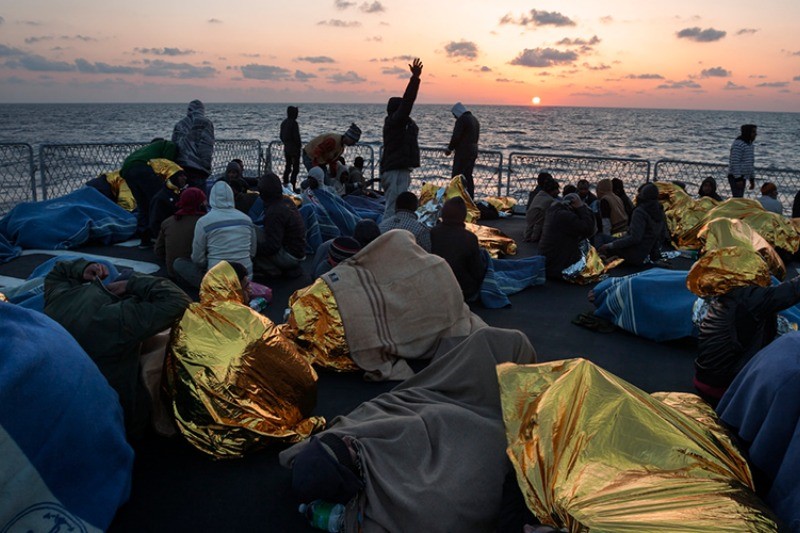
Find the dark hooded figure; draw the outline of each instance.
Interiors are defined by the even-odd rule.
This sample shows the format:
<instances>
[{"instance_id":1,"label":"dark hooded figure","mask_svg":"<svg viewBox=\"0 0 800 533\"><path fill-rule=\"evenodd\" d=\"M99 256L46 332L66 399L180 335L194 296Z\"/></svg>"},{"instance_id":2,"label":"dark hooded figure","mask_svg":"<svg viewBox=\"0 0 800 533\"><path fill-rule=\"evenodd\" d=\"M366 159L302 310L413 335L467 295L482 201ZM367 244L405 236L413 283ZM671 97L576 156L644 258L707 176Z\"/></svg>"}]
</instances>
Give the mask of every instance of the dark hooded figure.
<instances>
[{"instance_id":1,"label":"dark hooded figure","mask_svg":"<svg viewBox=\"0 0 800 533\"><path fill-rule=\"evenodd\" d=\"M709 176L704 179L701 184L699 188L698 193L699 197L708 197L720 202L724 200L717 192L717 182L713 177Z\"/></svg>"},{"instance_id":2,"label":"dark hooded figure","mask_svg":"<svg viewBox=\"0 0 800 533\"><path fill-rule=\"evenodd\" d=\"M235 159L228 163L223 180L229 184L234 194L235 208L243 213L248 214L259 195L249 192L248 184L243 175L243 168L239 160Z\"/></svg>"},{"instance_id":3,"label":"dark hooded figure","mask_svg":"<svg viewBox=\"0 0 800 533\"><path fill-rule=\"evenodd\" d=\"M540 172L537 177L537 186L530 192L528 196L528 200L526 206L526 211L529 209L534 199L543 188L545 184L555 180L551 174L547 172Z\"/></svg>"},{"instance_id":4,"label":"dark hooded figure","mask_svg":"<svg viewBox=\"0 0 800 533\"><path fill-rule=\"evenodd\" d=\"M294 106L287 106L287 118L283 120L280 126L280 139L284 146L284 154L286 163L283 175L283 184L287 186L290 182L292 187L296 189L297 176L299 172L299 167L302 144L299 128L297 120L299 109Z\"/></svg>"},{"instance_id":5,"label":"dark hooded figure","mask_svg":"<svg viewBox=\"0 0 800 533\"><path fill-rule=\"evenodd\" d=\"M480 133L480 125L478 119L459 101L450 109L456 120L451 138L446 151L446 156L455 151L452 170L452 176L463 175L465 186L470 196L474 198L474 187L473 172L478 153L478 145Z\"/></svg>"},{"instance_id":6,"label":"dark hooded figure","mask_svg":"<svg viewBox=\"0 0 800 533\"><path fill-rule=\"evenodd\" d=\"M611 180L612 186L612 190L616 196L618 196L622 202L626 213L630 221L632 214L635 206L627 194L624 187L624 182L619 178L614 178Z\"/></svg>"},{"instance_id":7,"label":"dark hooded figure","mask_svg":"<svg viewBox=\"0 0 800 533\"><path fill-rule=\"evenodd\" d=\"M411 75L403 97L391 97L387 104L387 115L384 122L383 131L383 153L380 163L380 176L381 184L385 193L385 208L384 219L394 214L397 195L409 189L411 168L420 167L420 152L418 142L418 136L419 128L410 116L420 85L420 77L423 66L421 62L417 57L410 66Z\"/></svg>"},{"instance_id":8,"label":"dark hooded figure","mask_svg":"<svg viewBox=\"0 0 800 533\"><path fill-rule=\"evenodd\" d=\"M757 135L757 126L752 124L746 124L741 126L739 135L732 144L730 152L728 179L731 190L732 197L743 197L745 189L746 181L749 181L749 189L753 190L755 185L754 176L754 141Z\"/></svg>"},{"instance_id":9,"label":"dark hooded figure","mask_svg":"<svg viewBox=\"0 0 800 533\"><path fill-rule=\"evenodd\" d=\"M259 193L264 206L264 229L257 229L258 245L254 268L257 274L273 277L282 276L293 278L303 274L299 264L305 259L306 231L303 219L292 200L284 196L281 181L274 173L268 172L259 179Z\"/></svg>"},{"instance_id":10,"label":"dark hooded figure","mask_svg":"<svg viewBox=\"0 0 800 533\"><path fill-rule=\"evenodd\" d=\"M175 125L171 140L177 146L178 154L175 160L184 170L187 176L189 186L196 187L206 191L206 180L211 173L215 139L213 123L205 115L204 104L199 100L193 100L189 104L186 116Z\"/></svg>"},{"instance_id":11,"label":"dark hooded figure","mask_svg":"<svg viewBox=\"0 0 800 533\"><path fill-rule=\"evenodd\" d=\"M629 226L628 234L600 247L599 252L602 254L618 256L624 259L626 265L642 265L647 258L656 259L665 229L665 218L663 209L658 200L658 188L653 183L647 183L641 188L637 198L637 205L633 212Z\"/></svg>"}]
</instances>

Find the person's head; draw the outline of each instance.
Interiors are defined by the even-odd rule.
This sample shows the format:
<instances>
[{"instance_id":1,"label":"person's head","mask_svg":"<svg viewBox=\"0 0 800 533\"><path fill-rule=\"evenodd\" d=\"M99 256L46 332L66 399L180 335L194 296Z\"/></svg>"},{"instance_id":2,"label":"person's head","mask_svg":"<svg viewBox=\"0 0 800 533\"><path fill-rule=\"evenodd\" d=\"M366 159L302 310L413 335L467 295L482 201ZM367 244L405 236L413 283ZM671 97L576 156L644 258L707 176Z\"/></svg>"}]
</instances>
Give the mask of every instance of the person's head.
<instances>
[{"instance_id":1,"label":"person's head","mask_svg":"<svg viewBox=\"0 0 800 533\"><path fill-rule=\"evenodd\" d=\"M229 263L235 272L239 281L241 288L241 292L244 304L249 304L251 297L251 293L250 280L247 268L240 263L231 261Z\"/></svg>"},{"instance_id":2,"label":"person's head","mask_svg":"<svg viewBox=\"0 0 800 533\"><path fill-rule=\"evenodd\" d=\"M325 172L320 166L315 166L310 169L308 173L307 179L301 183L301 187L303 190L308 189L314 190L319 188L320 184L324 183L325 176Z\"/></svg>"},{"instance_id":3,"label":"person's head","mask_svg":"<svg viewBox=\"0 0 800 533\"><path fill-rule=\"evenodd\" d=\"M562 191L565 196L569 194L576 193L577 193L577 189L575 185L569 184L568 184L564 186L563 191Z\"/></svg>"},{"instance_id":4,"label":"person's head","mask_svg":"<svg viewBox=\"0 0 800 533\"><path fill-rule=\"evenodd\" d=\"M542 186L543 186L546 182L551 181L554 179L552 175L550 173L546 172L540 172L537 177L537 185Z\"/></svg>"},{"instance_id":5,"label":"person's head","mask_svg":"<svg viewBox=\"0 0 800 533\"><path fill-rule=\"evenodd\" d=\"M242 168L240 164L236 160L232 160L227 164L225 173L225 177L228 182L230 182L236 179L240 179L242 176Z\"/></svg>"},{"instance_id":6,"label":"person's head","mask_svg":"<svg viewBox=\"0 0 800 533\"><path fill-rule=\"evenodd\" d=\"M626 196L623 179L618 178L614 178L611 180L612 186L612 191L619 196Z\"/></svg>"},{"instance_id":7,"label":"person's head","mask_svg":"<svg viewBox=\"0 0 800 533\"><path fill-rule=\"evenodd\" d=\"M777 198L778 192L777 186L772 182L765 182L761 187L761 194L768 197Z\"/></svg>"},{"instance_id":8,"label":"person's head","mask_svg":"<svg viewBox=\"0 0 800 533\"><path fill-rule=\"evenodd\" d=\"M353 236L355 240L359 242L362 248L365 247L374 240L381 235L380 229L378 225L374 220L368 219L362 219L355 225Z\"/></svg>"},{"instance_id":9,"label":"person's head","mask_svg":"<svg viewBox=\"0 0 800 533\"><path fill-rule=\"evenodd\" d=\"M364 165L364 161L363 157L359 156L358 156L354 159L353 166L361 170L363 169Z\"/></svg>"},{"instance_id":10,"label":"person's head","mask_svg":"<svg viewBox=\"0 0 800 533\"><path fill-rule=\"evenodd\" d=\"M187 178L186 174L182 171L178 171L173 174L168 179L173 185L179 189L183 189L187 182Z\"/></svg>"},{"instance_id":11,"label":"person's head","mask_svg":"<svg viewBox=\"0 0 800 533\"><path fill-rule=\"evenodd\" d=\"M341 262L355 255L362 247L359 241L352 237L341 236L334 239L329 249L328 257L328 261L331 266L336 266Z\"/></svg>"},{"instance_id":12,"label":"person's head","mask_svg":"<svg viewBox=\"0 0 800 533\"><path fill-rule=\"evenodd\" d=\"M351 123L350 127L344 132L342 139L343 144L350 146L355 145L359 141L362 131L355 123Z\"/></svg>"},{"instance_id":13,"label":"person's head","mask_svg":"<svg viewBox=\"0 0 800 533\"><path fill-rule=\"evenodd\" d=\"M299 112L299 111L298 107L294 106L288 106L287 109L287 117L293 119L297 119Z\"/></svg>"},{"instance_id":14,"label":"person's head","mask_svg":"<svg viewBox=\"0 0 800 533\"><path fill-rule=\"evenodd\" d=\"M445 202L442 208L441 214L442 222L450 224L462 224L466 221L467 209L463 198L457 196L449 199Z\"/></svg>"},{"instance_id":15,"label":"person's head","mask_svg":"<svg viewBox=\"0 0 800 533\"><path fill-rule=\"evenodd\" d=\"M574 210L584 204L577 192L573 192L565 195L561 201L562 205Z\"/></svg>"},{"instance_id":16,"label":"person's head","mask_svg":"<svg viewBox=\"0 0 800 533\"><path fill-rule=\"evenodd\" d=\"M612 188L612 184L610 179L605 178L598 181L596 188L597 194L598 197L602 197L613 193Z\"/></svg>"},{"instance_id":17,"label":"person's head","mask_svg":"<svg viewBox=\"0 0 800 533\"><path fill-rule=\"evenodd\" d=\"M577 192L582 200L586 198L590 192L590 184L587 179L582 179L577 182Z\"/></svg>"},{"instance_id":18,"label":"person's head","mask_svg":"<svg viewBox=\"0 0 800 533\"><path fill-rule=\"evenodd\" d=\"M699 196L711 196L715 194L717 190L717 185L716 181L713 177L709 176L702 181L699 191Z\"/></svg>"},{"instance_id":19,"label":"person's head","mask_svg":"<svg viewBox=\"0 0 800 533\"><path fill-rule=\"evenodd\" d=\"M386 109L387 111L387 116L392 114L399 109L402 103L403 99L400 97L392 97L388 100Z\"/></svg>"},{"instance_id":20,"label":"person's head","mask_svg":"<svg viewBox=\"0 0 800 533\"><path fill-rule=\"evenodd\" d=\"M281 200L283 196L283 189L281 179L274 173L268 170L264 175L259 178L258 185L259 194L264 204L273 203Z\"/></svg>"},{"instance_id":21,"label":"person's head","mask_svg":"<svg viewBox=\"0 0 800 533\"><path fill-rule=\"evenodd\" d=\"M460 118L467 110L465 106L460 102L457 102L451 109L451 111L453 115L456 119Z\"/></svg>"},{"instance_id":22,"label":"person's head","mask_svg":"<svg viewBox=\"0 0 800 533\"><path fill-rule=\"evenodd\" d=\"M659 193L658 188L655 184L651 183L644 183L640 188L637 195L637 204L641 204L647 202L657 202Z\"/></svg>"},{"instance_id":23,"label":"person's head","mask_svg":"<svg viewBox=\"0 0 800 533\"><path fill-rule=\"evenodd\" d=\"M558 183L555 179L551 179L547 181L542 185L542 190L554 197L558 196L560 188Z\"/></svg>"},{"instance_id":24,"label":"person's head","mask_svg":"<svg viewBox=\"0 0 800 533\"><path fill-rule=\"evenodd\" d=\"M241 169L243 174L244 171L244 163L242 159L238 158L235 158L231 160L237 163Z\"/></svg>"},{"instance_id":25,"label":"person's head","mask_svg":"<svg viewBox=\"0 0 800 533\"><path fill-rule=\"evenodd\" d=\"M204 105L200 100L196 99L189 102L187 113L190 114L203 114L205 110Z\"/></svg>"},{"instance_id":26,"label":"person's head","mask_svg":"<svg viewBox=\"0 0 800 533\"><path fill-rule=\"evenodd\" d=\"M206 211L206 203L207 199L206 195L201 189L194 187L188 187L182 191L176 205L176 210L175 217L179 220L181 216L190 215L203 215Z\"/></svg>"},{"instance_id":27,"label":"person's head","mask_svg":"<svg viewBox=\"0 0 800 533\"><path fill-rule=\"evenodd\" d=\"M396 201L396 210L416 211L418 204L418 198L413 192L409 191L405 191L398 195Z\"/></svg>"},{"instance_id":28,"label":"person's head","mask_svg":"<svg viewBox=\"0 0 800 533\"><path fill-rule=\"evenodd\" d=\"M757 135L757 125L753 124L745 124L740 127L741 137L743 141L750 143L754 141Z\"/></svg>"}]
</instances>

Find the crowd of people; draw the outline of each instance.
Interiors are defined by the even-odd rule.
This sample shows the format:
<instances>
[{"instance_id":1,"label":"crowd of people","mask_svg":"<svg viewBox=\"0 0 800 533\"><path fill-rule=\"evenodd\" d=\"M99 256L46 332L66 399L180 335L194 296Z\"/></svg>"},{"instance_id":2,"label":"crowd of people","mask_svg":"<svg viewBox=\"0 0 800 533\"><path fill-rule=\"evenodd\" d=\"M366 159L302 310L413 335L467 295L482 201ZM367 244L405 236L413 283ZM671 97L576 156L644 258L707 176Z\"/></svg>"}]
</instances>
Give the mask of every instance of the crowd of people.
<instances>
[{"instance_id":1,"label":"crowd of people","mask_svg":"<svg viewBox=\"0 0 800 533\"><path fill-rule=\"evenodd\" d=\"M116 393L126 434L135 439L169 402L172 420L195 446L215 456L237 456L269 439L302 443L282 454L282 462L293 469L293 488L307 500L332 498L343 503L361 497L357 510L387 530L425 529L425 515L401 512L414 478L413 460L436 461L439 451L422 446L394 447L386 440L422 432L442 436L448 460L429 465L435 482L426 484L432 502L444 489L453 504L447 525L492 529L505 502L504 481L513 471L506 459L499 391L492 368L503 361L521 364L535 362L535 353L524 335L486 328L470 337L380 403L366 404L318 437L307 438L325 422L311 416L316 396L316 372L298 349L278 340L280 329L249 307L252 283L284 278L327 276L387 234L399 230L410 233L421 255L433 254L447 265L461 292L458 305L476 301L490 264L476 234L467 227L468 205L475 193L473 171L478 153L480 122L459 102L451 109L456 121L446 153L455 152L452 174L461 177L468 197L455 196L442 202L437 224L430 228L418 218L419 198L410 189L412 170L420 166L419 128L411 116L420 87L423 63L415 58L403 96L388 99L384 122L379 191L364 177L362 157L346 165L346 149L360 141L361 129L353 123L342 133L326 132L303 144L298 123L299 109L290 105L279 131L286 163L281 177L269 170L254 180L246 178L241 160L230 160L223 176L211 176L215 130L200 101L191 101L186 117L176 124L171 140L157 139L126 157L120 172L136 201L140 247L151 247L164 264L169 279L133 273L110 281L108 267L82 259L57 262L44 281L45 314L65 329L87 354ZM639 269L661 262L671 239L658 185L643 183L632 201L621 179L601 179L593 186L586 178L564 187L551 173L541 172L529 197L525 218L524 240L537 244L549 279L560 281L594 249L605 260L623 259L625 265ZM776 337L775 312L800 302L800 277L774 287L738 287L710 299L708 313L700 326L694 383L701 396L733 413L751 359ZM311 246L305 206L324 205L328 198L360 197L374 208L372 214L353 221L352 229ZM164 366L174 397L163 400L142 377L141 344L164 330L172 330ZM731 150L729 181L732 197L742 197L747 183L754 189L753 146L757 127L746 124ZM401 455L409 466L400 485L377 475L389 453ZM766 211L783 215L775 183L765 182L758 200ZM419 411L418 427L392 424L391 410L396 406ZM253 408L255 389L281 399L269 417ZM722 202L713 176L701 183L697 195ZM210 412L201 414L185 409L179 396L202 399ZM493 494L474 503L468 485L478 480ZM236 359L220 373L215 357L236 347ZM476 466L477 476L457 475L465 457ZM264 360L281 368L283 379L271 381ZM244 437L260 417L271 420L260 425L255 440ZM471 423L486 440L470 438L461 422ZM253 415L249 422L230 428L244 410ZM741 430L743 422L730 414L731 426ZM193 304L187 294L199 291L200 302ZM777 476L774 470L764 474L769 485ZM202 330L209 336L200 342L192 337ZM437 386L453 392L438 397ZM747 446L755 438L742 431ZM191 376L204 375L202 385ZM365 474L364 461L373 461ZM301 177L300 160L307 170Z\"/></svg>"}]
</instances>

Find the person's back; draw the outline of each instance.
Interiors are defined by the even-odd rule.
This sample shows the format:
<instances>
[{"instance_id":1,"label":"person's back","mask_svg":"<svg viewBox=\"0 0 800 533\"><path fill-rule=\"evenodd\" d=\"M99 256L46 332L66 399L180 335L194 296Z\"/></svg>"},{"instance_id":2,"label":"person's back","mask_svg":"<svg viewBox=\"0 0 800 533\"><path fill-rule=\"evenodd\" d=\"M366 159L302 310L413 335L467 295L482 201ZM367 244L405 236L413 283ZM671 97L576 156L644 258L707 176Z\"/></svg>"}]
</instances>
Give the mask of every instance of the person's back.
<instances>
[{"instance_id":1,"label":"person's back","mask_svg":"<svg viewBox=\"0 0 800 533\"><path fill-rule=\"evenodd\" d=\"M741 125L740 134L731 145L729 162L728 179L731 190L732 197L743 197L747 180L749 183L749 189L754 189L754 141L757 135L757 126L752 124Z\"/></svg>"},{"instance_id":2,"label":"person's back","mask_svg":"<svg viewBox=\"0 0 800 533\"><path fill-rule=\"evenodd\" d=\"M552 179L544 183L539 193L534 198L526 212L526 227L524 233L524 240L530 242L539 242L544 224L545 216L547 211L552 204L559 191L559 187L556 181Z\"/></svg>"},{"instance_id":3,"label":"person's back","mask_svg":"<svg viewBox=\"0 0 800 533\"><path fill-rule=\"evenodd\" d=\"M450 266L462 290L465 300L471 300L478 294L486 273L487 265L483 258L477 236L465 228L464 222L466 215L466 205L459 196L446 201L442 211L442 222L430 230L431 246L431 253L442 257Z\"/></svg>"},{"instance_id":4,"label":"person's back","mask_svg":"<svg viewBox=\"0 0 800 533\"><path fill-rule=\"evenodd\" d=\"M457 116L451 140L448 146L448 150L455 151L457 155L460 153L465 157L477 157L480 132L480 124L476 117L460 103L453 106L453 114Z\"/></svg>"},{"instance_id":5,"label":"person's back","mask_svg":"<svg viewBox=\"0 0 800 533\"><path fill-rule=\"evenodd\" d=\"M299 164L302 146L302 143L297 119L299 111L297 107L293 106L288 106L287 111L287 118L283 120L280 126L280 139L284 146L284 154L286 162L283 175L283 182L285 186L291 183L292 187L296 187L296 182L299 171Z\"/></svg>"},{"instance_id":6,"label":"person's back","mask_svg":"<svg viewBox=\"0 0 800 533\"><path fill-rule=\"evenodd\" d=\"M381 233L385 233L393 229L402 229L410 232L414 235L418 245L430 253L431 250L430 229L419 221L415 211L418 205L418 200L415 194L409 191L406 191L398 195L395 207L395 213L391 216L385 217L379 225Z\"/></svg>"},{"instance_id":7,"label":"person's back","mask_svg":"<svg viewBox=\"0 0 800 533\"><path fill-rule=\"evenodd\" d=\"M665 233L665 218L663 210L658 201L658 188L650 183L643 186L637 198L637 205L633 212L627 235L601 247L599 252L624 258L626 264L635 265L642 265L647 258L653 258L660 247L661 239Z\"/></svg>"},{"instance_id":8,"label":"person's back","mask_svg":"<svg viewBox=\"0 0 800 533\"><path fill-rule=\"evenodd\" d=\"M177 145L178 151L176 162L186 169L200 170L207 178L212 170L212 162L215 140L213 123L205 115L205 108L202 102L194 99L188 106L187 115L176 124L173 131L172 142Z\"/></svg>"},{"instance_id":9,"label":"person's back","mask_svg":"<svg viewBox=\"0 0 800 533\"><path fill-rule=\"evenodd\" d=\"M204 205L206 201L206 196L202 191L196 188L190 187L183 191L177 203L177 210L175 214L164 221L161 225L154 251L156 255L164 259L170 277L175 277L173 266L175 259L180 258L190 259L191 255L194 233L197 222L206 212Z\"/></svg>"},{"instance_id":10,"label":"person's back","mask_svg":"<svg viewBox=\"0 0 800 533\"><path fill-rule=\"evenodd\" d=\"M212 188L209 200L211 210L197 222L195 230L192 253L192 261L196 264L207 270L221 261L237 262L243 265L252 273L252 257L255 253L256 247L256 238L255 229L250 217L236 209L232 190L226 182L218 181Z\"/></svg>"},{"instance_id":11,"label":"person's back","mask_svg":"<svg viewBox=\"0 0 800 533\"><path fill-rule=\"evenodd\" d=\"M757 199L764 209L767 211L781 215L783 214L783 206L778 197L778 193L777 186L771 182L767 182L762 185L761 190L762 195Z\"/></svg>"},{"instance_id":12,"label":"person's back","mask_svg":"<svg viewBox=\"0 0 800 533\"><path fill-rule=\"evenodd\" d=\"M582 241L593 236L596 228L595 217L591 211L580 199L576 193L572 193L565 196L563 200L553 203L547 211L539 245L539 253L546 257L546 273L549 278L556 279L562 279L562 273L564 269L578 261L581 257L580 245Z\"/></svg>"}]
</instances>

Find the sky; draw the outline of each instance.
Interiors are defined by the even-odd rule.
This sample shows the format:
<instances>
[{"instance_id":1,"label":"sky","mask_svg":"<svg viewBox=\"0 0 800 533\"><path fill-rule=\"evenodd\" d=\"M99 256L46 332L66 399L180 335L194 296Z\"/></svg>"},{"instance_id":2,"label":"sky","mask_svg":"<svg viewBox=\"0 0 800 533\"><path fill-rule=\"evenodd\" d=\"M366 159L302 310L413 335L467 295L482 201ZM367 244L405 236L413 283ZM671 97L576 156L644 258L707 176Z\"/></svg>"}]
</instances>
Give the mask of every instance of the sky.
<instances>
[{"instance_id":1,"label":"sky","mask_svg":"<svg viewBox=\"0 0 800 533\"><path fill-rule=\"evenodd\" d=\"M88 0L0 0L0 103L103 102L183 102L198 98L207 102L342 103L379 103L405 90L411 58L420 57L424 65L418 103L532 105L533 97L550 106L630 107L800 112L800 0L671 0L667 3L636 0L503 1L453 0L316 0L280 1L138 0L131 2Z\"/></svg>"}]
</instances>

